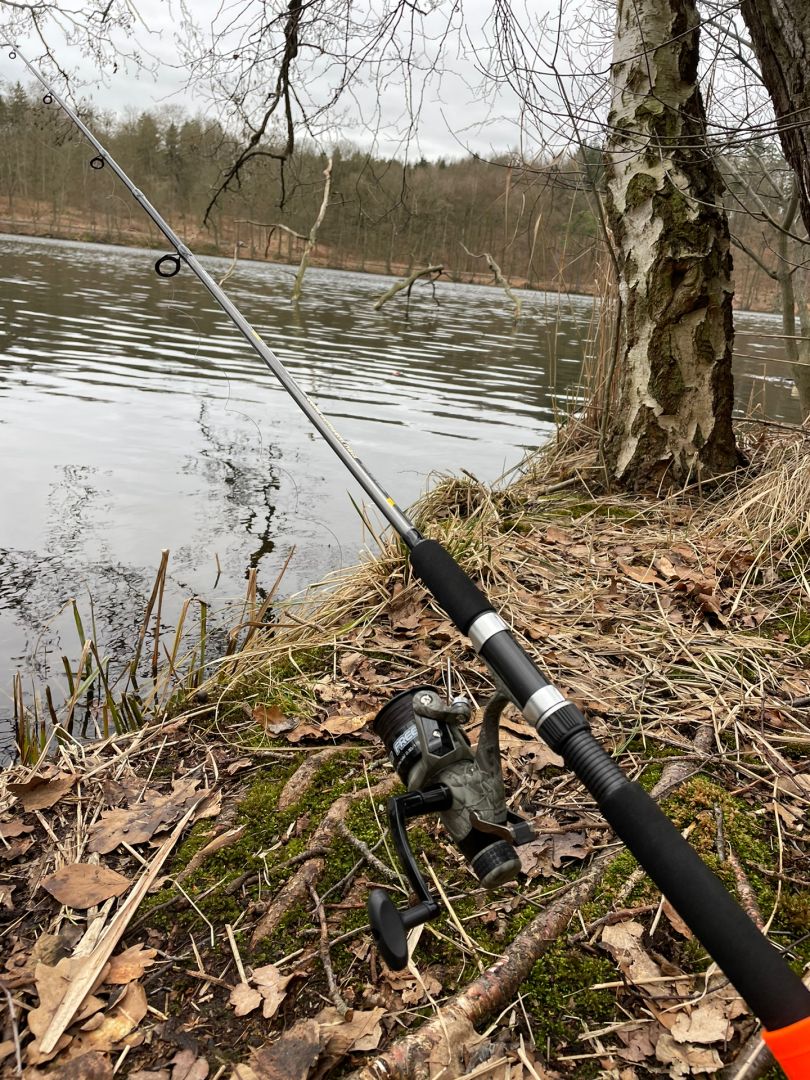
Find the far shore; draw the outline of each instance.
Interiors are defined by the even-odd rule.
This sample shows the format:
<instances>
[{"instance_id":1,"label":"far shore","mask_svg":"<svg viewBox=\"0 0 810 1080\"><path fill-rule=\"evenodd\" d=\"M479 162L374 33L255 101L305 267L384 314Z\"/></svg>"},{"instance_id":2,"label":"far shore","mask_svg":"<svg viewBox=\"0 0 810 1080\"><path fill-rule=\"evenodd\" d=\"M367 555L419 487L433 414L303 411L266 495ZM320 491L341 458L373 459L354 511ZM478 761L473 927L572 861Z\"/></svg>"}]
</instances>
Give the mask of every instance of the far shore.
<instances>
[{"instance_id":1,"label":"far shore","mask_svg":"<svg viewBox=\"0 0 810 1080\"><path fill-rule=\"evenodd\" d=\"M160 249L166 245L153 232L132 228L100 228L90 220L83 220L80 215L68 212L55 224L36 219L0 217L0 232L9 236L72 241L93 244ZM359 260L337 253L327 245L317 244L310 255L309 264L319 268L400 278L406 277L417 268L408 264L369 259ZM527 281L524 276L509 277L510 286L521 290L596 298L598 294L595 284L579 281L575 284L557 279L549 281ZM209 235L195 227L178 231L197 254L230 259L234 256L234 241L229 235L227 243L214 243ZM299 257L288 257L284 251L276 250L265 258L261 251L240 244L239 260L279 265L299 266ZM451 266L443 276L449 283L482 285L496 287L491 273L456 273ZM742 308L735 298L735 307L740 310L774 315L773 304L758 296Z\"/></svg>"}]
</instances>

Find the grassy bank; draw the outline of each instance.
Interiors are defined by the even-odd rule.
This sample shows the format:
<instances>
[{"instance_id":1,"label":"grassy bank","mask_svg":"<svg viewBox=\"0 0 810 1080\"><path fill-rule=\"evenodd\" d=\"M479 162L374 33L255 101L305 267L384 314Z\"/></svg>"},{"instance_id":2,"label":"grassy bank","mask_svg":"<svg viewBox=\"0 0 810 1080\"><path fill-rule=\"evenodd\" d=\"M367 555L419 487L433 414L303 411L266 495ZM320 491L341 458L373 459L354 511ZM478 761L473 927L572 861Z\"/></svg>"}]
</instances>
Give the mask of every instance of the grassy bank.
<instances>
[{"instance_id":1,"label":"grassy bank","mask_svg":"<svg viewBox=\"0 0 810 1080\"><path fill-rule=\"evenodd\" d=\"M384 800L398 785L368 724L375 711L397 691L422 684L447 685L483 704L493 687L483 666L411 574L400 542L388 539L377 556L314 591L306 604L283 607L272 627L253 627L247 647L217 662L202 685L170 683L152 723L89 746L61 736L50 770L14 768L3 777L5 872L0 880L14 1015L4 1046L12 1070L17 1052L28 1074L81 1067L148 1078L321 1076L634 1077L706 1075L739 1058L756 1025L690 933L607 829L586 793L511 709L504 716L501 751L510 806L534 820L538 837L523 850L520 882L485 894L435 819L422 819L410 832L442 890L446 914L423 928L407 973L388 972L371 941L364 908L370 886L383 883L402 904L407 896L384 827ZM491 489L468 477L439 483L417 507L416 521L475 577L558 687L587 711L597 736L662 806L799 971L810 958L805 826L808 797L810 598L806 581L810 455L805 439L749 443L752 466L724 491L650 500L604 493L591 433L571 426L507 486ZM155 878L124 926L125 903L88 890L66 893L52 875L78 863L98 863L132 881ZM86 976L93 995L49 1059L42 1050L61 987L77 979L77 940L99 968ZM132 952L124 974L107 971L98 951L98 913ZM502 956L532 960L518 988L499 998L490 971Z\"/></svg>"}]
</instances>

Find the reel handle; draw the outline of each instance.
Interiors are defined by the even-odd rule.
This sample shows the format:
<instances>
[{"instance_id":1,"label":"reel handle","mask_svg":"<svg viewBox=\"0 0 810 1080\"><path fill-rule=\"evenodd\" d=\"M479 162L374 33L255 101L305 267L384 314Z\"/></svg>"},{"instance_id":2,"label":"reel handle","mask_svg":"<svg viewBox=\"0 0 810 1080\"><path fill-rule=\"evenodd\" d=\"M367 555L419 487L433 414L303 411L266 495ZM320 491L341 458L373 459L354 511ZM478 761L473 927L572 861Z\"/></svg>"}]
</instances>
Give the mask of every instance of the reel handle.
<instances>
[{"instance_id":1,"label":"reel handle","mask_svg":"<svg viewBox=\"0 0 810 1080\"><path fill-rule=\"evenodd\" d=\"M393 970L400 970L408 965L407 930L435 918L440 914L441 908L432 895L419 868L407 838L406 819L420 815L448 810L452 806L453 796L448 786L441 784L423 791L415 791L392 797L388 803L388 818L392 837L403 867L413 890L420 900L417 904L401 910L396 907L384 889L376 888L369 895L367 907L371 927L375 942L387 965Z\"/></svg>"}]
</instances>

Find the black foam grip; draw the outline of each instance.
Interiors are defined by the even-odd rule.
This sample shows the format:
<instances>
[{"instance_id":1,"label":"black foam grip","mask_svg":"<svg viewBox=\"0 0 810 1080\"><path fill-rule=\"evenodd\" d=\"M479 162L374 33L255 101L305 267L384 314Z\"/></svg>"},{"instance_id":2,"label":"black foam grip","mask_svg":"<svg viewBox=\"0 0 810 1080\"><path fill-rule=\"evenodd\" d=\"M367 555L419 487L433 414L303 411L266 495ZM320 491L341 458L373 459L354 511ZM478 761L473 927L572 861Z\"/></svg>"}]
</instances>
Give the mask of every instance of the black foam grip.
<instances>
[{"instance_id":1,"label":"black foam grip","mask_svg":"<svg viewBox=\"0 0 810 1080\"><path fill-rule=\"evenodd\" d=\"M492 605L451 556L438 542L431 540L420 540L410 552L410 562L415 572L462 633L466 634L473 620L483 612L492 610Z\"/></svg>"},{"instance_id":2,"label":"black foam grip","mask_svg":"<svg viewBox=\"0 0 810 1080\"><path fill-rule=\"evenodd\" d=\"M613 790L599 804L604 816L729 979L767 1030L776 1030L810 1016L810 992L788 966L783 958L751 921L648 794L639 785L629 782Z\"/></svg>"}]
</instances>

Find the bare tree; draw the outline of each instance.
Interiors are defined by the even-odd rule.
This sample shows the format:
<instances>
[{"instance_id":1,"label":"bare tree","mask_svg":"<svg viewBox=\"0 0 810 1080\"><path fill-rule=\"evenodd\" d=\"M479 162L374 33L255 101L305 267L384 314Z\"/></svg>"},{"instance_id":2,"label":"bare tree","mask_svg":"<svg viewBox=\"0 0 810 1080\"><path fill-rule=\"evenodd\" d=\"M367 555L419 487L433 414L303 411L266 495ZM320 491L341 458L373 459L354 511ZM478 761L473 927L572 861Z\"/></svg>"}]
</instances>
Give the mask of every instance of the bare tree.
<instances>
[{"instance_id":1,"label":"bare tree","mask_svg":"<svg viewBox=\"0 0 810 1080\"><path fill-rule=\"evenodd\" d=\"M784 154L797 177L800 208L805 226L810 233L810 67L807 62L810 51L810 8L804 0L742 0L741 11L751 36L751 46L759 62L762 78L770 96L777 121L777 130Z\"/></svg>"}]
</instances>

